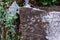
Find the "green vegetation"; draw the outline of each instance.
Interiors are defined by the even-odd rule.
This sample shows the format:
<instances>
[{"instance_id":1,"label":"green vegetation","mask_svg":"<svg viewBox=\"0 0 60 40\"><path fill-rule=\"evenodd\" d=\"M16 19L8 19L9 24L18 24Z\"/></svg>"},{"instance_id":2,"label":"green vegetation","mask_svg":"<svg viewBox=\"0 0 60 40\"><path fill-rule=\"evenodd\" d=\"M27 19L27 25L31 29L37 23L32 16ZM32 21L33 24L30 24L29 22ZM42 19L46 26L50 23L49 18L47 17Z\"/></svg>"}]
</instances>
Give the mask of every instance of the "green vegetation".
<instances>
[{"instance_id":1,"label":"green vegetation","mask_svg":"<svg viewBox=\"0 0 60 40\"><path fill-rule=\"evenodd\" d=\"M7 13L7 9L10 6L10 3L9 2L0 2L0 32L1 32L0 38L1 37L1 40L19 40L20 39L20 36L19 35L17 35L17 33L16 33L16 27L17 27L16 24L14 23L16 19L19 18L15 15L14 16L11 16L9 13ZM1 36L2 36L2 37ZM5 37L4 37L5 36Z\"/></svg>"},{"instance_id":2,"label":"green vegetation","mask_svg":"<svg viewBox=\"0 0 60 40\"><path fill-rule=\"evenodd\" d=\"M38 5L47 6L53 6L57 4L57 0L36 0L36 1Z\"/></svg>"}]
</instances>

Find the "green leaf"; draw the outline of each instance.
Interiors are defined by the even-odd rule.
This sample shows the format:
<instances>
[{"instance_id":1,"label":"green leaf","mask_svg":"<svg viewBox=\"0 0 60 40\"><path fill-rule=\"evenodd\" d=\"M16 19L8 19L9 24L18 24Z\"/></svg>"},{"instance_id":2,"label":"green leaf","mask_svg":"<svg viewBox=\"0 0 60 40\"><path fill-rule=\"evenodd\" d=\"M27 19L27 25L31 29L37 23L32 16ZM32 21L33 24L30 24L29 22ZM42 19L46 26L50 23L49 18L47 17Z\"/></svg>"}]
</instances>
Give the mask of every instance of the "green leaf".
<instances>
[{"instance_id":1,"label":"green leaf","mask_svg":"<svg viewBox=\"0 0 60 40\"><path fill-rule=\"evenodd\" d=\"M9 2L4 3L6 4L6 7L9 7Z\"/></svg>"},{"instance_id":2,"label":"green leaf","mask_svg":"<svg viewBox=\"0 0 60 40\"><path fill-rule=\"evenodd\" d=\"M16 33L14 29L15 28L12 28L8 31L14 34Z\"/></svg>"},{"instance_id":3,"label":"green leaf","mask_svg":"<svg viewBox=\"0 0 60 40\"><path fill-rule=\"evenodd\" d=\"M3 7L4 3L5 2L0 2L0 6L1 4Z\"/></svg>"},{"instance_id":4,"label":"green leaf","mask_svg":"<svg viewBox=\"0 0 60 40\"><path fill-rule=\"evenodd\" d=\"M11 40L9 35L7 35L6 34L7 38L6 40Z\"/></svg>"},{"instance_id":5,"label":"green leaf","mask_svg":"<svg viewBox=\"0 0 60 40\"><path fill-rule=\"evenodd\" d=\"M58 0L52 0L52 2L56 2Z\"/></svg>"},{"instance_id":6,"label":"green leaf","mask_svg":"<svg viewBox=\"0 0 60 40\"><path fill-rule=\"evenodd\" d=\"M16 15L14 16L13 17L14 20L18 18Z\"/></svg>"},{"instance_id":7,"label":"green leaf","mask_svg":"<svg viewBox=\"0 0 60 40\"><path fill-rule=\"evenodd\" d=\"M46 2L42 2L43 5L47 5L49 3Z\"/></svg>"},{"instance_id":8,"label":"green leaf","mask_svg":"<svg viewBox=\"0 0 60 40\"><path fill-rule=\"evenodd\" d=\"M6 10L2 7L0 7L0 12L4 12Z\"/></svg>"},{"instance_id":9,"label":"green leaf","mask_svg":"<svg viewBox=\"0 0 60 40\"><path fill-rule=\"evenodd\" d=\"M12 28L16 28L16 25L12 25L11 24Z\"/></svg>"},{"instance_id":10,"label":"green leaf","mask_svg":"<svg viewBox=\"0 0 60 40\"><path fill-rule=\"evenodd\" d=\"M13 18L7 13L5 17L7 21L11 21Z\"/></svg>"},{"instance_id":11,"label":"green leaf","mask_svg":"<svg viewBox=\"0 0 60 40\"><path fill-rule=\"evenodd\" d=\"M6 29L7 28L10 28L12 26L9 24L5 24Z\"/></svg>"}]
</instances>

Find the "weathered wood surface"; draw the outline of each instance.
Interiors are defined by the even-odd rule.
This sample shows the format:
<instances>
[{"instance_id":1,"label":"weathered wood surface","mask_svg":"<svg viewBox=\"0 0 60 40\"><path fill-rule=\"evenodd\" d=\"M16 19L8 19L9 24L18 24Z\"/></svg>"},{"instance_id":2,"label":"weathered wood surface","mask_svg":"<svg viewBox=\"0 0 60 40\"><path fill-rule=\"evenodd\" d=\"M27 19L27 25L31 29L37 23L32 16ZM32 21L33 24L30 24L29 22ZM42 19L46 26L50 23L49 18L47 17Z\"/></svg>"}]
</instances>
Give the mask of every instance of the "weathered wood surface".
<instances>
[{"instance_id":1,"label":"weathered wood surface","mask_svg":"<svg viewBox=\"0 0 60 40\"><path fill-rule=\"evenodd\" d=\"M22 36L23 36L22 40L47 40L46 37L46 31L45 33L46 28L43 26L49 23L47 22L42 22L42 17L47 14L45 13L47 12L43 11L34 10L31 8L23 8L23 6L20 10L20 29L19 27L20 31L21 33L22 31Z\"/></svg>"}]
</instances>

